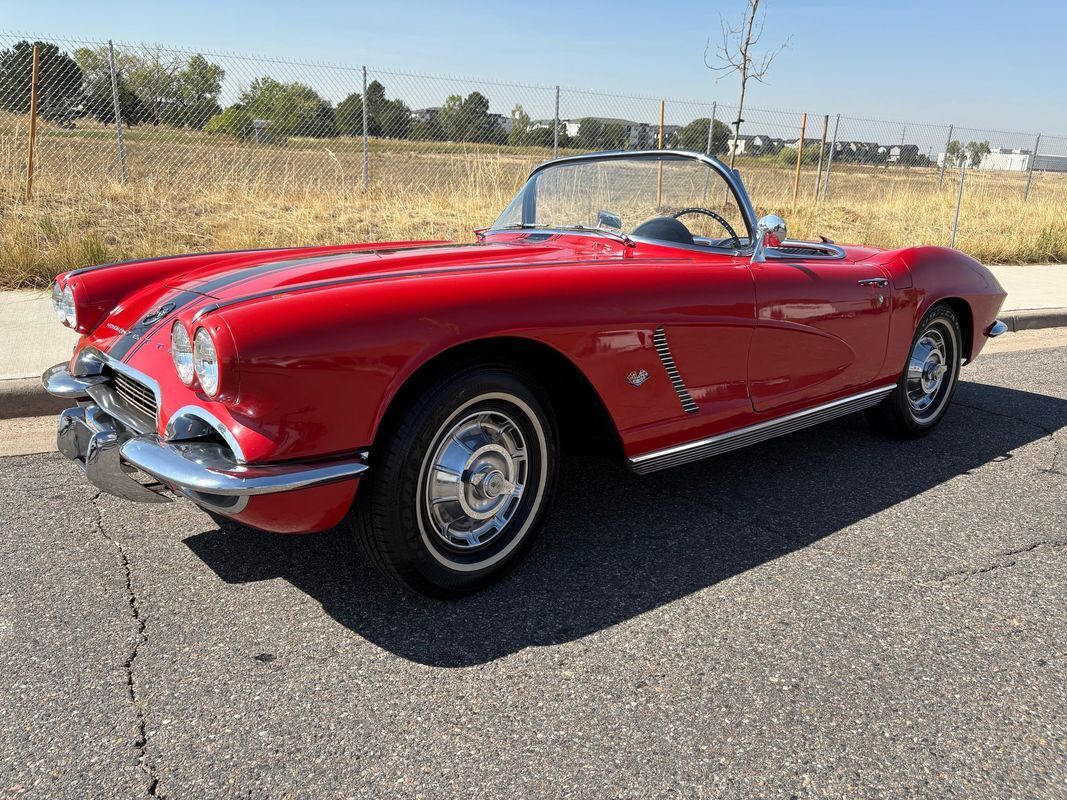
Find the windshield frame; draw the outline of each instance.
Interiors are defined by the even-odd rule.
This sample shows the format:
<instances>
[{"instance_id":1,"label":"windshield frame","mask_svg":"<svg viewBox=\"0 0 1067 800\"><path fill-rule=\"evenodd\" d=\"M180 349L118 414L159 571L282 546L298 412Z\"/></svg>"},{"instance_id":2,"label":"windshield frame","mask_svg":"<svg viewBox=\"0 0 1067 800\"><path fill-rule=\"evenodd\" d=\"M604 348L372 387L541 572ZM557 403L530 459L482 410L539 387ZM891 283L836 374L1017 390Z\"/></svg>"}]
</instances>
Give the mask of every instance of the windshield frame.
<instances>
[{"instance_id":1,"label":"windshield frame","mask_svg":"<svg viewBox=\"0 0 1067 800\"><path fill-rule=\"evenodd\" d=\"M701 162L720 176L733 194L744 221L748 242L741 248L704 244L692 246L634 236L633 240L689 249L710 250L733 252L745 252L753 248L756 229L756 216L750 199L737 170L731 168L715 157L692 151L658 149L636 151L616 150L562 157L541 163L533 169L519 192L508 205L510 207L522 194L522 225L541 232L590 232L589 228L562 226L534 227L530 221L536 214L536 176L545 170L568 163L630 159L667 160L693 160ZM513 226L497 227L493 226L485 230L484 235L522 230Z\"/></svg>"}]
</instances>

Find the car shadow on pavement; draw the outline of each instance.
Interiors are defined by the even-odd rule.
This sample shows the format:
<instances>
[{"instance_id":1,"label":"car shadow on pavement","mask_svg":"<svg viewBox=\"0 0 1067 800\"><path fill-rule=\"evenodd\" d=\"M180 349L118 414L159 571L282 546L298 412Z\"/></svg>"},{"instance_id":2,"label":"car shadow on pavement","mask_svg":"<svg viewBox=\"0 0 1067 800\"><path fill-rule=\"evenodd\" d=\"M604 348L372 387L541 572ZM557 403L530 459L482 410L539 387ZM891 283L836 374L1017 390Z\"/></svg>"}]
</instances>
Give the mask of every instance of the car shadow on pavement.
<instances>
[{"instance_id":1,"label":"car shadow on pavement","mask_svg":"<svg viewBox=\"0 0 1067 800\"><path fill-rule=\"evenodd\" d=\"M953 408L936 432L921 440L902 443L875 435L860 414L721 457L643 477L633 476L618 464L589 456L570 456L564 460L558 496L542 535L529 557L503 582L470 598L442 603L398 591L370 574L341 529L307 536L271 535L230 524L189 537L185 542L224 582L237 583L283 578L316 599L333 619L366 639L402 657L428 665L458 667L484 663L530 647L571 641L624 621L811 544L938 485L990 463L1012 458L1012 452L1067 426L1067 400L964 381Z\"/></svg>"}]
</instances>

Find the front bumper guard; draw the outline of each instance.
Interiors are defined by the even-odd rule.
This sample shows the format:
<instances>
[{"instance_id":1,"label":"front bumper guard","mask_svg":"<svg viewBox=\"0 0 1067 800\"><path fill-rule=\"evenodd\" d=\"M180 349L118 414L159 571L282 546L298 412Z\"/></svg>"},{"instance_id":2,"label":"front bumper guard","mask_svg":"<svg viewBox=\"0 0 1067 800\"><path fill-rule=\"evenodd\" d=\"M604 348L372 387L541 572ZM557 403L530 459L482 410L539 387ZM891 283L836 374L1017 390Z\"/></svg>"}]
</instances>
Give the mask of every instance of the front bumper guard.
<instances>
[{"instance_id":1,"label":"front bumper guard","mask_svg":"<svg viewBox=\"0 0 1067 800\"><path fill-rule=\"evenodd\" d=\"M287 492L359 477L369 468L361 459L333 459L269 465L253 465L242 463L227 444L199 438L169 440L153 433L140 432L112 416L89 398L89 389L106 379L98 375L73 376L62 363L49 369L41 378L45 388L53 395L79 401L79 405L61 412L58 422L57 445L60 452L81 466L90 482L107 493L135 502L167 502L167 489L213 510L234 513L242 509L250 496Z\"/></svg>"}]
</instances>

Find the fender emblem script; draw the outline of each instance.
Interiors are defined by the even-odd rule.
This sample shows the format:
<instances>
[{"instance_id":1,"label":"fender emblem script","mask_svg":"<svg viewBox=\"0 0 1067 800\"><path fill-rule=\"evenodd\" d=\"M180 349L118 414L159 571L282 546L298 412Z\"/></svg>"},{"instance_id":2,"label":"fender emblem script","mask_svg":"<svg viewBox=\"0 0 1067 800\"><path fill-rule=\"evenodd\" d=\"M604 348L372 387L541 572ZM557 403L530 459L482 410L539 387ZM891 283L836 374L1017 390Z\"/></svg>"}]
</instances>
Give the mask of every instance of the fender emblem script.
<instances>
[{"instance_id":1,"label":"fender emblem script","mask_svg":"<svg viewBox=\"0 0 1067 800\"><path fill-rule=\"evenodd\" d=\"M649 374L645 369L631 371L627 377L627 381L636 387L640 386L649 378Z\"/></svg>"}]
</instances>

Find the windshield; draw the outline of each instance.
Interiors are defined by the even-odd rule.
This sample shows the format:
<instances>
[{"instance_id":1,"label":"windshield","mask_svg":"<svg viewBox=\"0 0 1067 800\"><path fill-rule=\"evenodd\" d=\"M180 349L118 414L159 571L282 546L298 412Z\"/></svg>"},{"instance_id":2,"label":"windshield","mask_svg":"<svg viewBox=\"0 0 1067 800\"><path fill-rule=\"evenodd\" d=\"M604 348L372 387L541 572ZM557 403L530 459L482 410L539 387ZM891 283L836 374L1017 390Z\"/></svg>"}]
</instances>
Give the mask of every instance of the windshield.
<instances>
[{"instance_id":1,"label":"windshield","mask_svg":"<svg viewBox=\"0 0 1067 800\"><path fill-rule=\"evenodd\" d=\"M646 156L633 155L558 162L545 167L532 176L493 226L493 230L521 228L594 229L618 232L636 237L681 244L704 246L743 247L748 243L750 233L738 199L722 175L706 162L682 155Z\"/></svg>"}]
</instances>

